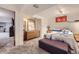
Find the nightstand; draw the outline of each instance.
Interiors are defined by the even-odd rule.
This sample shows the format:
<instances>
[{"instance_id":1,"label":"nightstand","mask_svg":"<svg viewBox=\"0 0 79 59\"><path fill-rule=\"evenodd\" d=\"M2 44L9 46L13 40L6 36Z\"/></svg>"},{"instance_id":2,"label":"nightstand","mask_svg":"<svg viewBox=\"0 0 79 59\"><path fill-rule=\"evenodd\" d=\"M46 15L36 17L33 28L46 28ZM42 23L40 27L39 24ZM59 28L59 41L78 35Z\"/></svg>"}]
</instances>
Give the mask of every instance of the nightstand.
<instances>
[{"instance_id":1,"label":"nightstand","mask_svg":"<svg viewBox=\"0 0 79 59\"><path fill-rule=\"evenodd\" d=\"M74 36L77 42L79 42L79 34L74 34Z\"/></svg>"}]
</instances>

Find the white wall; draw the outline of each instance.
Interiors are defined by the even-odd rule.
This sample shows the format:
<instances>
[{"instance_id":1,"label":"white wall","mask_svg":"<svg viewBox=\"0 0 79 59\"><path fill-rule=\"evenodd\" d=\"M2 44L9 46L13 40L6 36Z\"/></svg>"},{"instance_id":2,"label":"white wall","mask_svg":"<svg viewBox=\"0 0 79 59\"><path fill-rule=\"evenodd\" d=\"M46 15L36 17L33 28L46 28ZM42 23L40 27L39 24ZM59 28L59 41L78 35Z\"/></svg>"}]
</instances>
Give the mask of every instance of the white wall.
<instances>
[{"instance_id":1,"label":"white wall","mask_svg":"<svg viewBox=\"0 0 79 59\"><path fill-rule=\"evenodd\" d=\"M73 32L75 34L79 34L79 22L72 22L74 23L70 23L69 27Z\"/></svg>"},{"instance_id":2,"label":"white wall","mask_svg":"<svg viewBox=\"0 0 79 59\"><path fill-rule=\"evenodd\" d=\"M46 32L47 32L48 20L44 18L42 18L41 21L41 37L43 37Z\"/></svg>"},{"instance_id":3,"label":"white wall","mask_svg":"<svg viewBox=\"0 0 79 59\"><path fill-rule=\"evenodd\" d=\"M15 41L16 45L23 45L23 21L22 12L21 14L18 10L18 12L16 12L15 23Z\"/></svg>"}]
</instances>

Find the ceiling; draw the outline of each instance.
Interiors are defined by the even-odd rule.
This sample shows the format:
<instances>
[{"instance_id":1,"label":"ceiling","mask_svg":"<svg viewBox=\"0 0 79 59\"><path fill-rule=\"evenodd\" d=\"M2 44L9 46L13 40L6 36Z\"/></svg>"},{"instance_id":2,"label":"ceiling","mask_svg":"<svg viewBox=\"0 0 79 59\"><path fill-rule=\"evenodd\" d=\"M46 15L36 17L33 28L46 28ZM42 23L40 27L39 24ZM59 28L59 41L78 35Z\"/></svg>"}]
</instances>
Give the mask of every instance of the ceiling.
<instances>
[{"instance_id":1,"label":"ceiling","mask_svg":"<svg viewBox=\"0 0 79 59\"><path fill-rule=\"evenodd\" d=\"M14 16L14 12L7 9L3 8L0 7L0 18L13 18Z\"/></svg>"},{"instance_id":2,"label":"ceiling","mask_svg":"<svg viewBox=\"0 0 79 59\"><path fill-rule=\"evenodd\" d=\"M26 15L33 15L43 11L49 8L54 6L54 4L35 4L39 6L39 8L37 8L33 7L33 4L21 4L19 5L15 5Z\"/></svg>"},{"instance_id":3,"label":"ceiling","mask_svg":"<svg viewBox=\"0 0 79 59\"><path fill-rule=\"evenodd\" d=\"M79 15L79 4L37 4L39 6L39 8L35 8L33 7L33 4L13 4L12 6L18 9L20 11L26 16L34 16L34 15L37 15L37 17L40 16L45 18L53 18L53 17L56 17L61 15L66 15L69 16L70 19L79 19L79 16L78 15ZM9 6L9 5L6 5ZM61 12L62 11L62 13ZM63 13L63 14L62 14Z\"/></svg>"},{"instance_id":4,"label":"ceiling","mask_svg":"<svg viewBox=\"0 0 79 59\"><path fill-rule=\"evenodd\" d=\"M79 19L79 4L74 4L76 5L72 4L63 4L59 5L54 5L54 6L47 9L35 15L43 16L42 17L50 19L48 18L52 18L52 19L58 16L65 15L67 15L69 19ZM63 14L59 11L61 10L63 13Z\"/></svg>"},{"instance_id":5,"label":"ceiling","mask_svg":"<svg viewBox=\"0 0 79 59\"><path fill-rule=\"evenodd\" d=\"M35 15L47 18L50 18L62 15L68 15L71 19L74 18L76 19L77 18L78 20L79 16L78 18L79 12L79 5L77 4L36 4L40 7L38 8L33 7L33 4L21 4L17 5L18 4L14 5L17 6L15 7L22 11L25 16L34 16ZM61 12L62 12L62 13L61 14Z\"/></svg>"}]
</instances>

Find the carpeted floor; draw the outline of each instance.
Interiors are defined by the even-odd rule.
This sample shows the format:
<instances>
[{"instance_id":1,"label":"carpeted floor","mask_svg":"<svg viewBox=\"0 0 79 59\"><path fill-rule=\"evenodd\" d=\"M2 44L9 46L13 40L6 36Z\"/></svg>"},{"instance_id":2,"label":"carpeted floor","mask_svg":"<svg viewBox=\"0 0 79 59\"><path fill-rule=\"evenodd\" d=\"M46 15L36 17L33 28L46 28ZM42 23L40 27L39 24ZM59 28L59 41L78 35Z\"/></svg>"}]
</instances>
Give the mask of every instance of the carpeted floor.
<instances>
[{"instance_id":1,"label":"carpeted floor","mask_svg":"<svg viewBox=\"0 0 79 59\"><path fill-rule=\"evenodd\" d=\"M12 47L6 47L0 48L0 53L3 54L47 54L49 53L44 50L38 47L38 42L40 38L37 38L27 41L24 42L24 45L20 46ZM79 45L79 44L78 43L78 45Z\"/></svg>"},{"instance_id":2,"label":"carpeted floor","mask_svg":"<svg viewBox=\"0 0 79 59\"><path fill-rule=\"evenodd\" d=\"M27 41L24 42L24 45L15 47L7 48L5 48L1 49L0 53L7 54L48 54L48 52L47 52L42 49L38 47L38 40L41 38L38 38L34 39Z\"/></svg>"}]
</instances>

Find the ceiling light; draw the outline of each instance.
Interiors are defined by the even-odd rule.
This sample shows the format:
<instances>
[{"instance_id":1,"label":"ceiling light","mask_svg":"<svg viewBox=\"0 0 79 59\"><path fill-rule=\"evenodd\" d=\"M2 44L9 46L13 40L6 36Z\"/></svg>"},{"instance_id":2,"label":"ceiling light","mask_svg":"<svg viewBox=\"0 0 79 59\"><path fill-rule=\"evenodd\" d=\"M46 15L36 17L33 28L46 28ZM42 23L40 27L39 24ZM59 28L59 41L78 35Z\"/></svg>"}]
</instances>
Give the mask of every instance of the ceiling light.
<instances>
[{"instance_id":1,"label":"ceiling light","mask_svg":"<svg viewBox=\"0 0 79 59\"><path fill-rule=\"evenodd\" d=\"M63 9L61 9L59 10L60 14L64 14L64 13Z\"/></svg>"}]
</instances>

